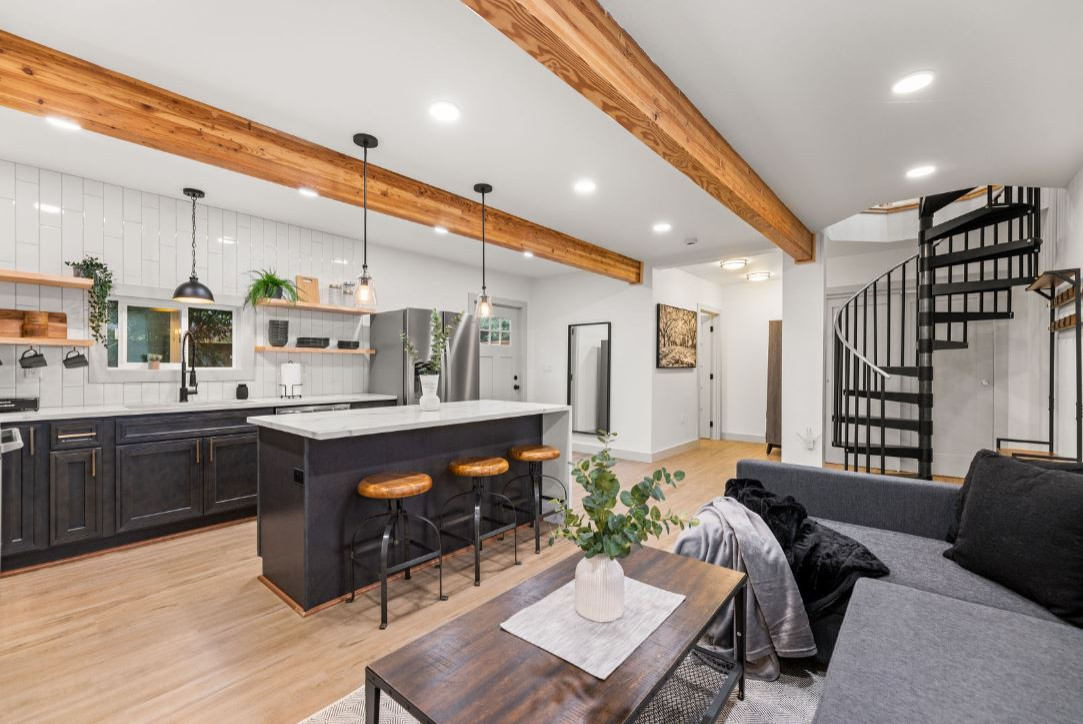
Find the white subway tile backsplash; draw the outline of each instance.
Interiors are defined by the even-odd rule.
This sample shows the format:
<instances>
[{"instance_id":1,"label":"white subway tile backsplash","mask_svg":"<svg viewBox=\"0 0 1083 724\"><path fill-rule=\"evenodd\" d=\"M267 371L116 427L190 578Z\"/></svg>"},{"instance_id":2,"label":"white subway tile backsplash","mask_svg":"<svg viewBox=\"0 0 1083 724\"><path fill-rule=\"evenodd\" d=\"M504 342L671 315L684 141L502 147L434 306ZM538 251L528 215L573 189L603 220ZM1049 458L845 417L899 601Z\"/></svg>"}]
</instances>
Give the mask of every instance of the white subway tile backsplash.
<instances>
[{"instance_id":1,"label":"white subway tile backsplash","mask_svg":"<svg viewBox=\"0 0 1083 724\"><path fill-rule=\"evenodd\" d=\"M64 209L62 223L62 261L77 261L83 257L84 227L83 229L84 213L80 210Z\"/></svg>"},{"instance_id":2,"label":"white subway tile backsplash","mask_svg":"<svg viewBox=\"0 0 1083 724\"><path fill-rule=\"evenodd\" d=\"M37 244L39 235L38 190L38 183L17 179L16 184L15 213L16 219L15 236L17 244Z\"/></svg>"},{"instance_id":3,"label":"white subway tile backsplash","mask_svg":"<svg viewBox=\"0 0 1083 724\"><path fill-rule=\"evenodd\" d=\"M44 227L59 227L61 223L62 195L62 179L61 174L51 171L41 170L39 178L39 222Z\"/></svg>"},{"instance_id":4,"label":"white subway tile backsplash","mask_svg":"<svg viewBox=\"0 0 1083 724\"><path fill-rule=\"evenodd\" d=\"M16 237L15 224L15 200L11 199L0 197L0 262L10 266L15 264L15 241Z\"/></svg>"},{"instance_id":5,"label":"white subway tile backsplash","mask_svg":"<svg viewBox=\"0 0 1083 724\"><path fill-rule=\"evenodd\" d=\"M62 209L80 212L84 210L84 195L83 180L81 177L64 174L62 177Z\"/></svg>"},{"instance_id":6,"label":"white subway tile backsplash","mask_svg":"<svg viewBox=\"0 0 1083 724\"><path fill-rule=\"evenodd\" d=\"M124 220L123 225L122 252L122 273L120 277L124 283L137 285L141 284L142 272L141 257L142 235L142 225L136 221ZM114 269L114 273L116 276L118 270Z\"/></svg>"},{"instance_id":7,"label":"white subway tile backsplash","mask_svg":"<svg viewBox=\"0 0 1083 724\"><path fill-rule=\"evenodd\" d=\"M15 164L9 161L0 160L0 198L14 199L15 195Z\"/></svg>"},{"instance_id":8,"label":"white subway tile backsplash","mask_svg":"<svg viewBox=\"0 0 1083 724\"><path fill-rule=\"evenodd\" d=\"M40 230L39 242L40 246L39 271L48 274L61 274L64 268L62 261L62 246L61 231L59 227L43 225Z\"/></svg>"},{"instance_id":9,"label":"white subway tile backsplash","mask_svg":"<svg viewBox=\"0 0 1083 724\"><path fill-rule=\"evenodd\" d=\"M15 176L17 181L25 181L37 184L39 176L39 169L33 166L29 166L22 164L15 164Z\"/></svg>"},{"instance_id":10,"label":"white subway tile backsplash","mask_svg":"<svg viewBox=\"0 0 1083 724\"><path fill-rule=\"evenodd\" d=\"M83 244L83 253L99 257L104 254L104 203L102 198L86 193L90 183L84 185Z\"/></svg>"}]
</instances>

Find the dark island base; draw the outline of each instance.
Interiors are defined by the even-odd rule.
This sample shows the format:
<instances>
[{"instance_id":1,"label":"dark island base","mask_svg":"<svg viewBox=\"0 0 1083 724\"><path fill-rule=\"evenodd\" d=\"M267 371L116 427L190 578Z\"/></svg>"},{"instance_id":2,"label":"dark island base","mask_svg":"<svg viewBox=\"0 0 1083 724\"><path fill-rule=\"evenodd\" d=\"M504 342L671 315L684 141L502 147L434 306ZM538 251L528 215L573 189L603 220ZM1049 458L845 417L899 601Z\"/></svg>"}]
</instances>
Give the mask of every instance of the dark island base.
<instances>
[{"instance_id":1,"label":"dark island base","mask_svg":"<svg viewBox=\"0 0 1083 724\"><path fill-rule=\"evenodd\" d=\"M542 416L528 416L323 441L308 439L261 427L259 434L260 545L264 578L301 610L307 612L346 593L347 570L346 547L362 518L387 510L386 502L360 498L355 489L363 476L385 471L412 471L426 473L433 478L433 487L428 493L403 501L407 511L435 519L445 500L471 489L471 481L448 474L446 465L456 457L492 455L506 457L511 446L542 442ZM469 536L467 512L473 508L470 496L464 496L448 510L448 520L463 519L449 529L463 536ZM367 554L368 562L355 568L355 585L360 588L377 581L377 551ZM490 490L501 491L508 480L527 471L525 464L513 463L509 473L485 481ZM435 535L414 524L410 531L421 544L436 547ZM443 543L445 553L466 547L469 541L445 534ZM383 532L380 523L368 525L362 540L375 540ZM505 520L509 513L486 505L486 515ZM524 479L517 497L525 498L529 483ZM519 523L528 522L520 513Z\"/></svg>"}]
</instances>

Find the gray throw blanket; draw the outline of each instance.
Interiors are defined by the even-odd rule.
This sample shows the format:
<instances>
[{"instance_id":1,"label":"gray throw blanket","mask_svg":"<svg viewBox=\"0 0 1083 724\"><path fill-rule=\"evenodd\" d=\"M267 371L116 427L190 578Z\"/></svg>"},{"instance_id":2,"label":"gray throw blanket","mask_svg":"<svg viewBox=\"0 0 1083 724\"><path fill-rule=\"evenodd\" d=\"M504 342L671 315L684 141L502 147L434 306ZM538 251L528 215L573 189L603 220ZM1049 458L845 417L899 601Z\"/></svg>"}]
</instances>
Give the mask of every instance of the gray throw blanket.
<instances>
[{"instance_id":1,"label":"gray throw blanket","mask_svg":"<svg viewBox=\"0 0 1083 724\"><path fill-rule=\"evenodd\" d=\"M779 676L779 657L797 658L815 655L816 647L800 593L781 546L762 519L732 498L718 497L701 508L697 514L700 524L681 533L674 547L675 553L747 573L746 671L750 676L772 680ZM732 656L732 623L733 609L732 604L708 631L706 637L710 644Z\"/></svg>"}]
</instances>

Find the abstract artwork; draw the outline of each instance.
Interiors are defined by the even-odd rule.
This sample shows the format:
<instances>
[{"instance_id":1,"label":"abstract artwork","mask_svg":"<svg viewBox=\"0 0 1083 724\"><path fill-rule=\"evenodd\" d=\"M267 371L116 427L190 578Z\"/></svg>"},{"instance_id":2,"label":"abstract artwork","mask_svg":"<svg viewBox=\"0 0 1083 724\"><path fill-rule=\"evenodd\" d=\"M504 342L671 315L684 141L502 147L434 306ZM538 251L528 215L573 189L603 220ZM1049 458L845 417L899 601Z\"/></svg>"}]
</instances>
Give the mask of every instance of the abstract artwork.
<instances>
[{"instance_id":1,"label":"abstract artwork","mask_svg":"<svg viewBox=\"0 0 1083 724\"><path fill-rule=\"evenodd\" d=\"M656 367L661 368L695 368L697 363L697 316L695 311L662 304L657 304L657 358Z\"/></svg>"}]
</instances>

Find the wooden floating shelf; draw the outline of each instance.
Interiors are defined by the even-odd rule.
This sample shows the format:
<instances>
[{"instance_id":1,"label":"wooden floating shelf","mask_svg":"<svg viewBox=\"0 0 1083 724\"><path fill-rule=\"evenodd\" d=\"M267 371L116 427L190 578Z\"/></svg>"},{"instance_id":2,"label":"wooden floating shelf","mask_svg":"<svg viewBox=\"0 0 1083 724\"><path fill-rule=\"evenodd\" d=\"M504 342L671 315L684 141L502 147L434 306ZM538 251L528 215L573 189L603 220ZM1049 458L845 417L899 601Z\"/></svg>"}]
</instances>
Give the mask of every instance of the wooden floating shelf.
<instances>
[{"instance_id":1,"label":"wooden floating shelf","mask_svg":"<svg viewBox=\"0 0 1083 724\"><path fill-rule=\"evenodd\" d=\"M351 355L361 355L366 356L375 354L375 350L371 349L343 349L333 348L279 347L260 345L255 347L257 352L269 352L299 354L328 354Z\"/></svg>"},{"instance_id":2,"label":"wooden floating shelf","mask_svg":"<svg viewBox=\"0 0 1083 724\"><path fill-rule=\"evenodd\" d=\"M360 316L373 314L377 310L370 308L355 307L307 302L292 302L280 299L267 299L258 302L258 306L276 307L283 308L290 308L309 311L319 311Z\"/></svg>"},{"instance_id":3,"label":"wooden floating shelf","mask_svg":"<svg viewBox=\"0 0 1083 724\"><path fill-rule=\"evenodd\" d=\"M1050 327L1051 332L1056 332L1073 329L1077 326L1076 321L1076 315L1072 313L1055 321Z\"/></svg>"},{"instance_id":4,"label":"wooden floating shelf","mask_svg":"<svg viewBox=\"0 0 1083 724\"><path fill-rule=\"evenodd\" d=\"M0 269L0 282L4 282L79 289L86 290L90 289L93 283L91 279L60 275L46 274L13 270Z\"/></svg>"},{"instance_id":5,"label":"wooden floating shelf","mask_svg":"<svg viewBox=\"0 0 1083 724\"><path fill-rule=\"evenodd\" d=\"M93 340L83 339L47 338L41 337L0 337L0 345L23 346L40 346L44 347L48 346L57 347L90 347L94 344Z\"/></svg>"},{"instance_id":6,"label":"wooden floating shelf","mask_svg":"<svg viewBox=\"0 0 1083 724\"><path fill-rule=\"evenodd\" d=\"M1066 290L1056 295L1051 305L1055 308L1059 308L1075 301L1076 297L1076 286L1071 286Z\"/></svg>"}]
</instances>

